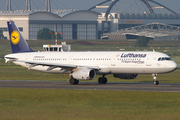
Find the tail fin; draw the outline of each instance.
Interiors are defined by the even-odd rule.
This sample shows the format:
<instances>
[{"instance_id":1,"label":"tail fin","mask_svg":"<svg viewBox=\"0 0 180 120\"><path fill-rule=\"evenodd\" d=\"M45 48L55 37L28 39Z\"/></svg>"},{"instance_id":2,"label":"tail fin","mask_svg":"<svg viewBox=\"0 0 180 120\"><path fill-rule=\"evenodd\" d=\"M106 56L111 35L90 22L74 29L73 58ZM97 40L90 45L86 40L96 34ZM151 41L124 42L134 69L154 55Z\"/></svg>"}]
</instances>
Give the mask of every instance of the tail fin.
<instances>
[{"instance_id":1,"label":"tail fin","mask_svg":"<svg viewBox=\"0 0 180 120\"><path fill-rule=\"evenodd\" d=\"M16 26L14 22L15 21L8 21L7 23L8 25L9 35L12 51L12 53L16 53L29 52L34 52L28 45L27 43L22 36L19 30Z\"/></svg>"}]
</instances>

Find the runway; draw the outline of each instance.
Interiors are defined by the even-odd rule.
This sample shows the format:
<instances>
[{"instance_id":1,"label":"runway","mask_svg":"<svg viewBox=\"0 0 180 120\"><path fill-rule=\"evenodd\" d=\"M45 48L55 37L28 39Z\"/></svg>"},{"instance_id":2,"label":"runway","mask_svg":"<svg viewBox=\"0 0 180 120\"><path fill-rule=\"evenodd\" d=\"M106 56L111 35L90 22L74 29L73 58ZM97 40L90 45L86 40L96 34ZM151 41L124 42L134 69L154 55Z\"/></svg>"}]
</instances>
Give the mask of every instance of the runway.
<instances>
[{"instance_id":1,"label":"runway","mask_svg":"<svg viewBox=\"0 0 180 120\"><path fill-rule=\"evenodd\" d=\"M5 80L0 80L0 88L36 88L53 89L69 89L86 90L111 90L136 91L151 91L168 92L180 92L180 84L162 83L161 83L158 85L153 85L153 83L119 83L121 82L115 83L99 84L95 82L81 82L77 85L70 85L69 82L63 81L27 81Z\"/></svg>"}]
</instances>

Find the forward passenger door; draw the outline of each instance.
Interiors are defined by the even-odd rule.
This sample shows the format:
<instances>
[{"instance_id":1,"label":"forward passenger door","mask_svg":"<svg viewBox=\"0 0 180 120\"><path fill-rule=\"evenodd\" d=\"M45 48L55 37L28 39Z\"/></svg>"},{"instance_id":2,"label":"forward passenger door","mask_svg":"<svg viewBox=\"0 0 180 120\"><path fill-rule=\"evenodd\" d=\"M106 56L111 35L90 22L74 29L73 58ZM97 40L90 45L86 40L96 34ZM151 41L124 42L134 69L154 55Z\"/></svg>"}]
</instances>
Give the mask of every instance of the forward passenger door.
<instances>
[{"instance_id":1,"label":"forward passenger door","mask_svg":"<svg viewBox=\"0 0 180 120\"><path fill-rule=\"evenodd\" d=\"M151 54L147 56L146 65L147 66L151 66L151 62L153 55Z\"/></svg>"}]
</instances>

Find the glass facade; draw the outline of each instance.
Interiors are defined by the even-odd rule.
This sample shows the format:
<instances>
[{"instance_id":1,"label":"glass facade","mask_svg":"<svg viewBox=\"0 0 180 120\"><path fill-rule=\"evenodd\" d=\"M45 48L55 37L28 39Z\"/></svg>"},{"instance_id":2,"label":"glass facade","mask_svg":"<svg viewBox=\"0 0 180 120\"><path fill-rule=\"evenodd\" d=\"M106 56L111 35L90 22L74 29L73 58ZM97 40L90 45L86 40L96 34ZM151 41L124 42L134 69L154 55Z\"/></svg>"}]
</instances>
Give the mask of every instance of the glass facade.
<instances>
[{"instance_id":1,"label":"glass facade","mask_svg":"<svg viewBox=\"0 0 180 120\"><path fill-rule=\"evenodd\" d=\"M55 25L56 25L56 31L59 33L64 33L61 35L64 40L81 39L81 40L84 39L96 39L97 33L97 25L95 24L33 24L29 24L29 39L37 39L37 33L40 29L47 28L51 29L53 32L54 30Z\"/></svg>"},{"instance_id":2,"label":"glass facade","mask_svg":"<svg viewBox=\"0 0 180 120\"><path fill-rule=\"evenodd\" d=\"M78 24L77 27L77 34L78 38L76 38L81 40L82 39L86 39L86 31L87 33L86 28L86 24Z\"/></svg>"},{"instance_id":3,"label":"glass facade","mask_svg":"<svg viewBox=\"0 0 180 120\"><path fill-rule=\"evenodd\" d=\"M61 32L65 33L63 35L63 39L66 40L71 40L72 38L72 24L62 24L63 26L63 31Z\"/></svg>"},{"instance_id":4,"label":"glass facade","mask_svg":"<svg viewBox=\"0 0 180 120\"><path fill-rule=\"evenodd\" d=\"M87 39L96 39L97 34L96 25L97 24L87 24Z\"/></svg>"},{"instance_id":5,"label":"glass facade","mask_svg":"<svg viewBox=\"0 0 180 120\"><path fill-rule=\"evenodd\" d=\"M3 31L8 31L8 28L6 27L0 27L0 30ZM18 27L18 28L22 33L23 29L22 27Z\"/></svg>"},{"instance_id":6,"label":"glass facade","mask_svg":"<svg viewBox=\"0 0 180 120\"><path fill-rule=\"evenodd\" d=\"M62 24L57 24L57 32L59 33L63 33L62 30L63 32Z\"/></svg>"},{"instance_id":7,"label":"glass facade","mask_svg":"<svg viewBox=\"0 0 180 120\"><path fill-rule=\"evenodd\" d=\"M29 39L37 39L37 33L40 29L47 28L52 29L50 30L54 31L54 24L30 24L29 27Z\"/></svg>"}]
</instances>

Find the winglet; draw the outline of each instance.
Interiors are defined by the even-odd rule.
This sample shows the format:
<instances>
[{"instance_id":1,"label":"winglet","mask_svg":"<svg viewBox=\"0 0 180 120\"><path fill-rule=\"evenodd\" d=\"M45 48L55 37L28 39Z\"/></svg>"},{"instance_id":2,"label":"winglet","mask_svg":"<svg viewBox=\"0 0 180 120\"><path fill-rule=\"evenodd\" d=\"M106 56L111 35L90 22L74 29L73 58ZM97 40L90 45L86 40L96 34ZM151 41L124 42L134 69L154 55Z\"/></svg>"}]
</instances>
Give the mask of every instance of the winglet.
<instances>
[{"instance_id":1,"label":"winglet","mask_svg":"<svg viewBox=\"0 0 180 120\"><path fill-rule=\"evenodd\" d=\"M9 32L9 36L12 50L12 53L17 53L30 52L34 52L29 46L25 40L24 39L19 30L15 24L14 21L8 21L7 23Z\"/></svg>"}]
</instances>

